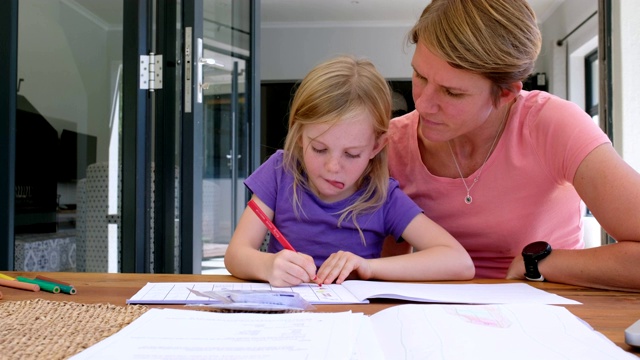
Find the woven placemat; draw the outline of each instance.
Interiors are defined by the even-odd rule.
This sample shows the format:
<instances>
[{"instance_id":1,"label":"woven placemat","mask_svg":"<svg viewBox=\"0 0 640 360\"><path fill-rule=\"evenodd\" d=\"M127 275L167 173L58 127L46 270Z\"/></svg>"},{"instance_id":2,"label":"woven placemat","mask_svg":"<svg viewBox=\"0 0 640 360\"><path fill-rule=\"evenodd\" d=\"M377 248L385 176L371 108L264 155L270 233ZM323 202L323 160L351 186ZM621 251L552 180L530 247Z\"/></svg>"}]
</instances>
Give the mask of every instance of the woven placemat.
<instances>
[{"instance_id":1,"label":"woven placemat","mask_svg":"<svg viewBox=\"0 0 640 360\"><path fill-rule=\"evenodd\" d=\"M51 301L40 299L21 301L8 301L0 302L0 359L65 359L76 354L115 333L130 323L149 309L138 305L118 306L109 304L83 304L71 302Z\"/></svg>"}]
</instances>

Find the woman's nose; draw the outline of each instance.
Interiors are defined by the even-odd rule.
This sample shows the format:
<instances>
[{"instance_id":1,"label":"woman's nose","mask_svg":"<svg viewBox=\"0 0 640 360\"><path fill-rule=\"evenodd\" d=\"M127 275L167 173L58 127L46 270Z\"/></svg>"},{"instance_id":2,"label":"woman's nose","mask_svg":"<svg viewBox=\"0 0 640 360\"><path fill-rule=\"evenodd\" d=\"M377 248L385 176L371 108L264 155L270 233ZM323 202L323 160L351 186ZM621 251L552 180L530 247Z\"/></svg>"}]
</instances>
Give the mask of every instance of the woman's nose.
<instances>
[{"instance_id":1,"label":"woman's nose","mask_svg":"<svg viewBox=\"0 0 640 360\"><path fill-rule=\"evenodd\" d=\"M425 87L420 91L419 95L415 101L415 107L419 113L433 113L437 112L439 107L436 99L437 99L436 95L433 90L429 87Z\"/></svg>"}]
</instances>

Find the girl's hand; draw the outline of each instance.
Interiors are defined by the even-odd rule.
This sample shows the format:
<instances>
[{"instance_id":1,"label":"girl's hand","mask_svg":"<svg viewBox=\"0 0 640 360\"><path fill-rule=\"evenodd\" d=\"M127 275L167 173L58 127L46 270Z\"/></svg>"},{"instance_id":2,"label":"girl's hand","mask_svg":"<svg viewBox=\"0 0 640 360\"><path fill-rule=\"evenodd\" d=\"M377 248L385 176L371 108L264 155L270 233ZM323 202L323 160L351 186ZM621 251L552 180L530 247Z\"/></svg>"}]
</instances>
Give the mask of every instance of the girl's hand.
<instances>
[{"instance_id":1,"label":"girl's hand","mask_svg":"<svg viewBox=\"0 0 640 360\"><path fill-rule=\"evenodd\" d=\"M316 276L316 267L313 258L308 255L287 250L282 250L274 255L271 267L268 272L267 279L272 286L279 287L286 287L298 285L302 283L311 282Z\"/></svg>"},{"instance_id":2,"label":"girl's hand","mask_svg":"<svg viewBox=\"0 0 640 360\"><path fill-rule=\"evenodd\" d=\"M340 284L348 278L354 271L357 278L364 279L369 279L372 275L372 271L369 262L365 259L350 252L339 251L336 253L332 253L322 265L318 271L316 283L321 284L329 284L335 282Z\"/></svg>"}]
</instances>

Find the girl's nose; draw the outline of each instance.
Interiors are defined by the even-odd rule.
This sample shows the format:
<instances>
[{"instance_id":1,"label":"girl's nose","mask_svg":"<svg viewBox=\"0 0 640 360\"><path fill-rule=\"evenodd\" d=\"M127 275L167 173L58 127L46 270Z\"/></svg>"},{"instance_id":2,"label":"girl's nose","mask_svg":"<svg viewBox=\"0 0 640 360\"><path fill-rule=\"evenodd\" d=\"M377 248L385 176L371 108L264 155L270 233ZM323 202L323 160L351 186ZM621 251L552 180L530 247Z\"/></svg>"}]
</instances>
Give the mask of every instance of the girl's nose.
<instances>
[{"instance_id":1,"label":"girl's nose","mask_svg":"<svg viewBox=\"0 0 640 360\"><path fill-rule=\"evenodd\" d=\"M335 172L339 171L340 167L340 161L338 156L329 156L329 157L326 162L325 166L327 170L331 172Z\"/></svg>"}]
</instances>

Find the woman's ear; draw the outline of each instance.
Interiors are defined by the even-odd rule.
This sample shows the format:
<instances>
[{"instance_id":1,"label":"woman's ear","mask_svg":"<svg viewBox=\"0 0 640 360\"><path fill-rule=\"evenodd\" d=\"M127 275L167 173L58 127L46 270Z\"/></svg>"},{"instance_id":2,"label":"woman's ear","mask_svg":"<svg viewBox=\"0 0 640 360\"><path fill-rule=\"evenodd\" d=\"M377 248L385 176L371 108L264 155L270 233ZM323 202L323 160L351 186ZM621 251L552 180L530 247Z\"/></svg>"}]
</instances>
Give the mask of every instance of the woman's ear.
<instances>
[{"instance_id":1,"label":"woman's ear","mask_svg":"<svg viewBox=\"0 0 640 360\"><path fill-rule=\"evenodd\" d=\"M509 87L502 88L500 92L500 106L510 103L514 99L518 96L521 91L523 87L523 83L519 81L517 82L511 83Z\"/></svg>"},{"instance_id":2,"label":"woman's ear","mask_svg":"<svg viewBox=\"0 0 640 360\"><path fill-rule=\"evenodd\" d=\"M386 146L388 142L388 138L387 133L383 133L376 141L376 143L373 149L371 154L370 159L372 159Z\"/></svg>"}]
</instances>

